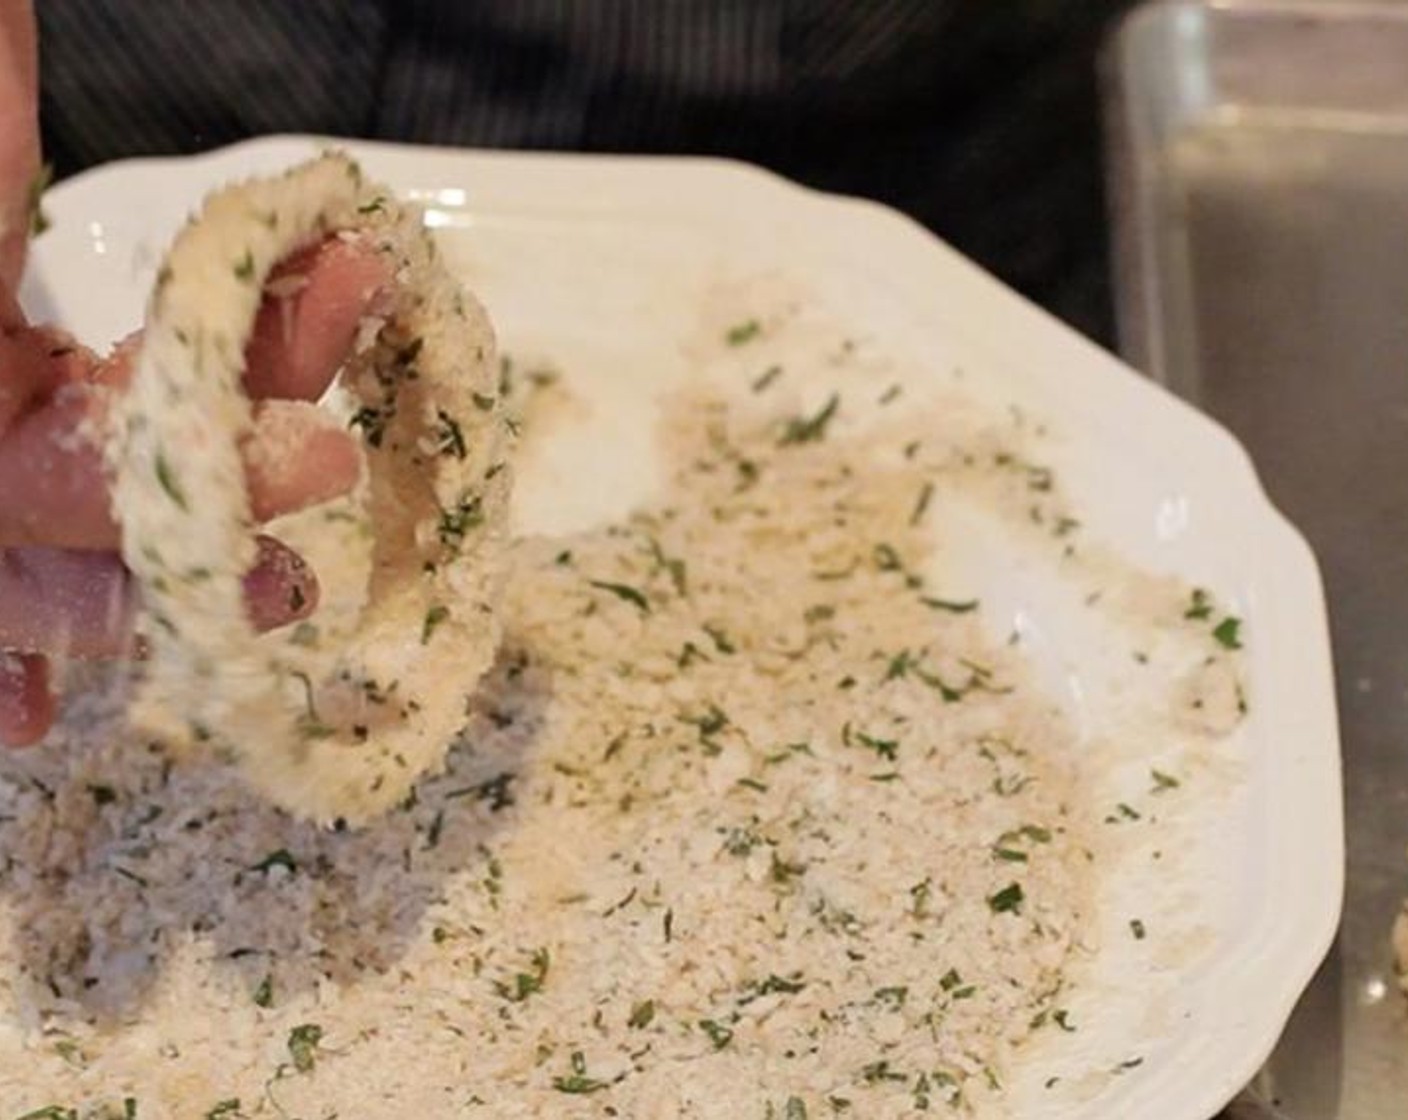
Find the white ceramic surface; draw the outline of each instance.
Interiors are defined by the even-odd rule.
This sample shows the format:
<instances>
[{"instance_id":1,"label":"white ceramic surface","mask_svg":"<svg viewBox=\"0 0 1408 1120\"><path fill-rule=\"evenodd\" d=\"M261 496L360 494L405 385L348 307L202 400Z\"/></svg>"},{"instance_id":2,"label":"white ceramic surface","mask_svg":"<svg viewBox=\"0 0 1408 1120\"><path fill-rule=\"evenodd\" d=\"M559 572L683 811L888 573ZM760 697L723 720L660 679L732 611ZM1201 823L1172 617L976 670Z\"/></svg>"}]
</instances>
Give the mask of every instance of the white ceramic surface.
<instances>
[{"instance_id":1,"label":"white ceramic surface","mask_svg":"<svg viewBox=\"0 0 1408 1120\"><path fill-rule=\"evenodd\" d=\"M1310 550L1266 500L1245 454L1226 433L1007 290L907 220L876 205L811 193L751 167L712 161L503 154L350 144L372 175L424 200L449 257L486 301L509 351L552 359L581 402L525 465L517 508L520 528L558 531L592 525L649 497L655 482L652 422L660 392L697 374L699 346L734 315L801 290L909 368L920 388L960 367L982 395L1018 402L1052 427L1051 459L1077 502L1086 530L1138 565L1207 587L1244 618L1250 715L1237 733L1216 745L1206 779L1185 783L1175 807L1145 828L1100 893L1101 927L1070 1003L1078 1034L1045 1038L1022 1060L1011 1094L1020 1117L1206 1120L1256 1071L1334 934L1343 884L1338 742L1322 592ZM317 150L313 139L276 137L193 158L113 164L59 185L45 202L54 226L38 241L22 298L32 315L62 323L96 346L136 327L163 244L205 191L226 180L282 167ZM977 518L946 559L1028 643L1046 686L1063 699L1086 737L1119 739L1123 753L1091 784L1112 804L1162 760L1169 744L1141 734L1135 664L1056 573ZM1149 922L1150 945L1135 944L1126 932L1131 916Z\"/></svg>"}]
</instances>

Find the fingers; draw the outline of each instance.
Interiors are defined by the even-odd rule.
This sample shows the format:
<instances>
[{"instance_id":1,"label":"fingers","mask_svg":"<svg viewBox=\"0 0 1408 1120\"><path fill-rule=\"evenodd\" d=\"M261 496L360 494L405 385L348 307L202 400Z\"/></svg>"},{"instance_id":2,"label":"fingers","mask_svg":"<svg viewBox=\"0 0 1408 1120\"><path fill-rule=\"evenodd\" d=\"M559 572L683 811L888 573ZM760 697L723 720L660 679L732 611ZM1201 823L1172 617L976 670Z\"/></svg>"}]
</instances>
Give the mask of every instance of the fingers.
<instances>
[{"instance_id":1,"label":"fingers","mask_svg":"<svg viewBox=\"0 0 1408 1120\"><path fill-rule=\"evenodd\" d=\"M94 553L65 553L48 550L15 550L0 554L0 646L37 647L59 656L90 657L125 654L132 648L130 584L116 556ZM243 583L250 622L262 633L307 617L316 609L320 591L315 577L301 557L271 537L257 539L258 561ZM45 652L11 653L0 650L0 744L21 748L39 742L53 724L56 709Z\"/></svg>"},{"instance_id":2,"label":"fingers","mask_svg":"<svg viewBox=\"0 0 1408 1120\"><path fill-rule=\"evenodd\" d=\"M44 405L25 414L0 441L0 545L43 545L72 549L115 549L121 538L109 504L106 469L96 440L104 390L88 384L65 384ZM362 462L359 444L331 418L312 406L289 402L268 402L256 409L254 425L242 447L254 516L261 521L313 505L349 491L357 483Z\"/></svg>"},{"instance_id":3,"label":"fingers","mask_svg":"<svg viewBox=\"0 0 1408 1120\"><path fill-rule=\"evenodd\" d=\"M25 414L0 440L0 546L41 544L78 549L115 549L120 538L110 512L105 467L88 418L94 412L92 391L85 385L68 385L59 390L47 403Z\"/></svg>"},{"instance_id":4,"label":"fingers","mask_svg":"<svg viewBox=\"0 0 1408 1120\"><path fill-rule=\"evenodd\" d=\"M244 586L248 616L257 631L266 632L308 618L316 609L320 595L320 589L314 574L302 557L274 538L262 536L257 539L259 558L255 566L245 577Z\"/></svg>"},{"instance_id":5,"label":"fingers","mask_svg":"<svg viewBox=\"0 0 1408 1120\"><path fill-rule=\"evenodd\" d=\"M46 548L20 548L0 552L0 649L15 649L58 656L90 658L126 655L131 652L135 594L132 581L115 552L78 552ZM257 537L257 561L244 580L246 608L251 622L261 633L308 617L318 605L319 588L315 575L301 557L273 537Z\"/></svg>"},{"instance_id":6,"label":"fingers","mask_svg":"<svg viewBox=\"0 0 1408 1120\"><path fill-rule=\"evenodd\" d=\"M53 722L55 711L55 702L49 687L49 669L47 661L42 655L0 654L0 743L14 747L30 746L42 739Z\"/></svg>"},{"instance_id":7,"label":"fingers","mask_svg":"<svg viewBox=\"0 0 1408 1120\"><path fill-rule=\"evenodd\" d=\"M0 330L9 331L23 326L27 321L13 289L3 275L7 269L0 264ZM16 284L18 281L18 272L22 270L23 259L16 268ZM4 257L6 250L0 246L0 258ZM4 219L0 219L1 225Z\"/></svg>"},{"instance_id":8,"label":"fingers","mask_svg":"<svg viewBox=\"0 0 1408 1120\"><path fill-rule=\"evenodd\" d=\"M126 340L105 364L55 331L22 329L0 337L0 545L42 545L78 549L112 549L119 536L109 505L103 458L94 440L102 422L104 394L125 384L137 339ZM344 359L358 326L390 277L386 263L362 243L332 239L289 260L277 270L248 355L247 387L254 396L307 402L321 396ZM258 410L254 429L244 446L253 514L261 520L300 509L349 491L360 473L360 453L356 441L310 410L269 404Z\"/></svg>"},{"instance_id":9,"label":"fingers","mask_svg":"<svg viewBox=\"0 0 1408 1120\"><path fill-rule=\"evenodd\" d=\"M72 552L48 547L0 551L0 648L87 657L116 654L126 648L131 630L132 608L130 581L118 555L110 552Z\"/></svg>"},{"instance_id":10,"label":"fingers","mask_svg":"<svg viewBox=\"0 0 1408 1120\"><path fill-rule=\"evenodd\" d=\"M29 228L29 197L40 166L37 107L37 63L35 27L32 6L27 0L5 0L0 3L0 290L13 291L19 280ZM13 305L0 307L7 318L13 313Z\"/></svg>"},{"instance_id":11,"label":"fingers","mask_svg":"<svg viewBox=\"0 0 1408 1120\"><path fill-rule=\"evenodd\" d=\"M66 380L82 376L92 366L92 355L59 331L27 328L0 333L0 436L31 407L44 399Z\"/></svg>"},{"instance_id":12,"label":"fingers","mask_svg":"<svg viewBox=\"0 0 1408 1120\"><path fill-rule=\"evenodd\" d=\"M272 274L247 353L246 387L252 397L315 401L321 397L346 358L360 324L392 277L386 260L361 241L334 238L285 260Z\"/></svg>"},{"instance_id":13,"label":"fingers","mask_svg":"<svg viewBox=\"0 0 1408 1120\"><path fill-rule=\"evenodd\" d=\"M387 261L362 241L331 238L286 259L271 274L246 352L245 389L252 398L315 401L323 395L346 358L363 318L374 312L392 276ZM125 385L141 339L134 334L122 342L95 375L106 385Z\"/></svg>"},{"instance_id":14,"label":"fingers","mask_svg":"<svg viewBox=\"0 0 1408 1120\"><path fill-rule=\"evenodd\" d=\"M258 522L316 505L352 491L361 474L362 449L332 416L308 402L270 400L256 406L254 431L242 447L252 512Z\"/></svg>"}]
</instances>

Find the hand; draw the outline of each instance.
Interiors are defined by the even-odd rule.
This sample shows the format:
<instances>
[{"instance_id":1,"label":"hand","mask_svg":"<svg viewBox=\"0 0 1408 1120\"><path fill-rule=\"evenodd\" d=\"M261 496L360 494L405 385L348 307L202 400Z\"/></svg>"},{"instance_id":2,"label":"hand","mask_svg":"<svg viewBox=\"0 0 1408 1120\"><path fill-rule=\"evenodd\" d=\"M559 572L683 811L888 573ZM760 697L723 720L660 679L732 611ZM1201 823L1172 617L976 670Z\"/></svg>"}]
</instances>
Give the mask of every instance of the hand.
<instances>
[{"instance_id":1,"label":"hand","mask_svg":"<svg viewBox=\"0 0 1408 1120\"><path fill-rule=\"evenodd\" d=\"M33 9L19 0L0 0L0 742L21 746L41 739L54 719L47 655L94 657L125 655L131 647L132 587L116 553L120 533L110 504L99 441L108 399L126 385L138 339L130 339L103 360L56 330L27 325L13 294L23 265L39 163ZM304 277L292 296L265 299L248 352L245 386L256 402L254 427L244 445L251 509L261 522L348 492L360 475L360 452L354 440L309 403L321 397L345 357L361 318L389 277L382 260L353 243L329 241L283 263L275 275ZM310 614L317 602L317 582L300 557L272 538L260 537L257 565L244 581L250 620L261 629L273 628Z\"/></svg>"},{"instance_id":2,"label":"hand","mask_svg":"<svg viewBox=\"0 0 1408 1120\"><path fill-rule=\"evenodd\" d=\"M121 537L110 503L99 443L107 401L126 386L138 340L130 339L103 360L56 330L27 324L14 296L24 260L40 163L37 123L37 60L32 6L23 0L0 0L0 743L23 745L42 739L55 716L47 656L120 657L131 651L132 586L115 550ZM255 401L255 424L244 445L252 513L262 521L336 497L356 485L361 461L357 442L310 404L321 396L344 359L361 318L389 278L384 262L357 244L333 240L282 263L275 277L302 276L304 283L278 285L289 296L265 299L246 358L245 387ZM299 556L272 538L259 537L257 564L244 580L248 612L256 628L271 629L313 612L318 584Z\"/></svg>"},{"instance_id":3,"label":"hand","mask_svg":"<svg viewBox=\"0 0 1408 1120\"><path fill-rule=\"evenodd\" d=\"M126 385L137 340L129 340L103 361L56 331L19 325L0 334L0 651L0 707L0 741L19 746L42 738L55 715L45 654L85 657L124 655L130 649L131 586L115 551L120 532L109 503L101 452L92 433L102 429L106 401ZM265 299L247 355L246 388L256 400L254 426L244 445L251 509L260 521L331 499L352 489L361 471L360 449L349 435L310 403L320 397L341 365L363 314L389 278L382 260L355 244L333 240L282 263L275 276L304 278L293 296ZM298 556L270 537L259 538L259 561L245 580L248 611L256 627L270 629L310 614L317 603L317 582Z\"/></svg>"}]
</instances>

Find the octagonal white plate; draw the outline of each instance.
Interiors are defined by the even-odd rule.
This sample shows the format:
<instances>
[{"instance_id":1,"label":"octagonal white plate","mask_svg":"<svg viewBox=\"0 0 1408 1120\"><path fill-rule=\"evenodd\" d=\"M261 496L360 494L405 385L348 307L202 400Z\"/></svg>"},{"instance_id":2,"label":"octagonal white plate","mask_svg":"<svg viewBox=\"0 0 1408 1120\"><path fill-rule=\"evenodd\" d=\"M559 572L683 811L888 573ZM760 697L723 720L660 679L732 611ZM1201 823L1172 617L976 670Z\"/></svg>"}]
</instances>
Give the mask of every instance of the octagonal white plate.
<instances>
[{"instance_id":1,"label":"octagonal white plate","mask_svg":"<svg viewBox=\"0 0 1408 1120\"><path fill-rule=\"evenodd\" d=\"M1020 1059L1010 1093L1020 1117L1207 1120L1254 1074L1334 934L1343 882L1340 777L1330 658L1319 575L1306 544L1267 502L1246 456L1226 433L995 282L909 221L878 206L809 192L751 167L712 161L525 155L350 144L372 175L424 201L448 256L486 301L509 350L550 356L586 406L560 425L523 471L517 510L521 527L556 530L592 525L648 497L654 484L652 419L660 391L696 375L700 337L715 337L728 317L804 292L832 308L857 333L934 379L962 366L975 388L1040 416L1056 433L1051 455L1091 532L1143 567L1209 587L1245 620L1250 717L1213 751L1221 777L1188 783L1178 807L1153 822L1100 890L1100 929L1070 1005L1079 1033L1044 1041ZM321 146L308 138L275 138L192 158L113 164L57 186L46 202L54 227L38 242L22 299L33 316L61 323L98 346L135 327L163 245L205 191L232 178L285 167ZM1091 781L1095 795L1116 798L1165 748L1129 719L1132 661L1037 560L1022 560L998 534L977 532L950 557L997 610L1000 623L1022 629L1048 687L1065 701L1086 737L1115 735L1126 745L1121 763ZM1147 946L1127 935L1133 916L1150 926Z\"/></svg>"}]
</instances>

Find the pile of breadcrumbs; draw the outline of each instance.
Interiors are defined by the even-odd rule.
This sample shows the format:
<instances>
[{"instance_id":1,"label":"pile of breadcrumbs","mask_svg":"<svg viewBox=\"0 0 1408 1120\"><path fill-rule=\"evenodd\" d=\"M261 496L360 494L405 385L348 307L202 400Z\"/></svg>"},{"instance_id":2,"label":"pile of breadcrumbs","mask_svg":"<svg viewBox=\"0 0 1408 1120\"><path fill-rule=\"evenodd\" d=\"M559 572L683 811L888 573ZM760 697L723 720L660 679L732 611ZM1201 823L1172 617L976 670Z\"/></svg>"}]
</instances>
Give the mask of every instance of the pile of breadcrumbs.
<instances>
[{"instance_id":1,"label":"pile of breadcrumbs","mask_svg":"<svg viewBox=\"0 0 1408 1120\"><path fill-rule=\"evenodd\" d=\"M61 743L0 759L0 1115L166 1118L353 1117L891 1118L996 1097L1013 1043L1062 1022L1062 972L1087 922L1092 879L1071 729L1031 682L1019 648L989 640L982 603L962 600L926 576L927 541L942 518L945 486L983 469L1042 502L1051 483L1011 455L922 449L913 440L843 429L844 403L834 397L801 414L765 417L698 400L671 412L672 480L660 505L589 536L520 542L505 610L506 646L442 775L423 782L399 809L365 829L317 830L268 807L213 761L175 761L159 748L115 733L114 702L95 690L73 710Z\"/></svg>"}]
</instances>

